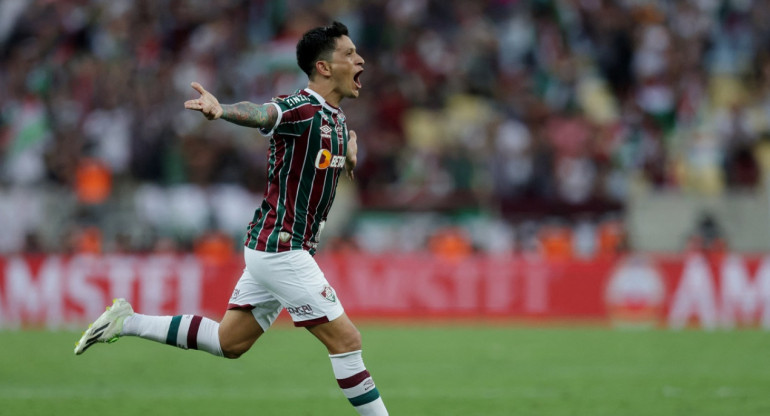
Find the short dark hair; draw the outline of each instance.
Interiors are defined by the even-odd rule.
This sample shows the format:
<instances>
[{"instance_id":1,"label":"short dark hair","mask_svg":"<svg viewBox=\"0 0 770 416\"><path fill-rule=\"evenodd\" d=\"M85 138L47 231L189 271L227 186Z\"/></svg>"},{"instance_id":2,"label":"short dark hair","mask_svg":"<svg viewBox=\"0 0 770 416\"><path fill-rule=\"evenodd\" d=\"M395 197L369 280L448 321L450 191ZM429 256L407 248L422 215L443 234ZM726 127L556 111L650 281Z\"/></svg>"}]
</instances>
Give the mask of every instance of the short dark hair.
<instances>
[{"instance_id":1,"label":"short dark hair","mask_svg":"<svg viewBox=\"0 0 770 416\"><path fill-rule=\"evenodd\" d=\"M348 35L348 28L340 22L334 21L331 25L314 28L305 33L297 44L296 51L298 66L311 78L317 60L328 59L330 54L335 50L337 38Z\"/></svg>"}]
</instances>

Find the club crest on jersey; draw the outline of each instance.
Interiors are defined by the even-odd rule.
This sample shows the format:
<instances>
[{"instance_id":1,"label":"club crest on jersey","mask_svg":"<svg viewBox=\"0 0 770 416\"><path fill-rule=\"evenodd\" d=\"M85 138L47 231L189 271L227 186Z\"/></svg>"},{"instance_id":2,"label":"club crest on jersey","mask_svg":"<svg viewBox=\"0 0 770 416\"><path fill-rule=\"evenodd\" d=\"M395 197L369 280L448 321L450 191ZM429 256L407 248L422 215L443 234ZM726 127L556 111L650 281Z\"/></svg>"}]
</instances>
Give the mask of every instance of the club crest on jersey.
<instances>
[{"instance_id":1,"label":"club crest on jersey","mask_svg":"<svg viewBox=\"0 0 770 416\"><path fill-rule=\"evenodd\" d=\"M333 290L330 286L326 285L320 294L327 300L331 302L336 302L336 296Z\"/></svg>"},{"instance_id":2,"label":"club crest on jersey","mask_svg":"<svg viewBox=\"0 0 770 416\"><path fill-rule=\"evenodd\" d=\"M325 149L320 149L317 155L315 162L315 168L323 170L329 168L340 168L344 166L345 160L345 156L333 156L329 150Z\"/></svg>"},{"instance_id":3,"label":"club crest on jersey","mask_svg":"<svg viewBox=\"0 0 770 416\"><path fill-rule=\"evenodd\" d=\"M343 141L343 129L344 131L342 124L337 124L335 127L337 138L338 145L339 143L340 145Z\"/></svg>"}]
</instances>

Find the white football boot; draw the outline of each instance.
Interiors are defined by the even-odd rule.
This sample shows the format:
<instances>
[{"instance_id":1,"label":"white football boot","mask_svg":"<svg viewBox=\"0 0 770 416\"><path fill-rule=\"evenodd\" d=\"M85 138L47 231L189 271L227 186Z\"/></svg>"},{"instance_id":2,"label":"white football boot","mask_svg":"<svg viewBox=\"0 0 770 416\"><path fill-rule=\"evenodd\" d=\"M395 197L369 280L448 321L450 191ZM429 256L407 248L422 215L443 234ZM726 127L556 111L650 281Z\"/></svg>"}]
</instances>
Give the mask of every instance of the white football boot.
<instances>
[{"instance_id":1,"label":"white football boot","mask_svg":"<svg viewBox=\"0 0 770 416\"><path fill-rule=\"evenodd\" d=\"M82 335L80 339L76 344L74 351L76 355L80 355L87 349L94 344L98 342L103 342L112 343L118 340L123 326L124 319L134 313L132 306L124 299L121 298L113 300L113 304L107 307L105 312L94 321Z\"/></svg>"}]
</instances>

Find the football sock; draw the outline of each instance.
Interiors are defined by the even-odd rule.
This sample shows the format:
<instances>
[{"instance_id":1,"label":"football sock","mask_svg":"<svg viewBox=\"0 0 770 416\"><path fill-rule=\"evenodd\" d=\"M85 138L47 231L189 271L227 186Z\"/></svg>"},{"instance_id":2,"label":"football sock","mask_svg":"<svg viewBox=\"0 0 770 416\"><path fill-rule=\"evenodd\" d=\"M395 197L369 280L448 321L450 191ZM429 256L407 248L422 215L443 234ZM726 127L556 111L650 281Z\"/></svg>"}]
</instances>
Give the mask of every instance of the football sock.
<instances>
[{"instance_id":1,"label":"football sock","mask_svg":"<svg viewBox=\"0 0 770 416\"><path fill-rule=\"evenodd\" d=\"M185 349L195 349L205 351L217 356L223 356L219 340L218 331L219 323L207 318L196 315L156 316L134 314L127 317L124 321L121 336L136 336Z\"/></svg>"},{"instance_id":2,"label":"football sock","mask_svg":"<svg viewBox=\"0 0 770 416\"><path fill-rule=\"evenodd\" d=\"M332 365L333 371L338 383L344 394L360 415L369 416L387 416L388 414L383 402L370 374L366 369L363 362L361 350L340 354L329 355Z\"/></svg>"}]
</instances>

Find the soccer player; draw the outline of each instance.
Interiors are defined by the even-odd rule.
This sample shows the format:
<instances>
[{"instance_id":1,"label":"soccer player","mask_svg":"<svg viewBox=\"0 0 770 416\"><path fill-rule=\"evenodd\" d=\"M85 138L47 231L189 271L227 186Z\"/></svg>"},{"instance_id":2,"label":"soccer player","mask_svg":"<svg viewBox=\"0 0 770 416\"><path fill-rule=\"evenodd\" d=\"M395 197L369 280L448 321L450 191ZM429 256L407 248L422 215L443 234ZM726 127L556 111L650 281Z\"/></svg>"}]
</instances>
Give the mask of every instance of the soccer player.
<instances>
[{"instance_id":1,"label":"soccer player","mask_svg":"<svg viewBox=\"0 0 770 416\"><path fill-rule=\"evenodd\" d=\"M199 111L209 120L223 119L239 125L256 128L270 139L268 179L264 198L248 228L244 250L246 267L234 290L222 322L195 315L151 316L135 313L127 301L119 298L86 330L76 346L75 353L80 354L97 342L113 342L123 336L136 336L185 349L197 349L228 358L237 358L247 351L274 322L283 307L287 310L296 326L306 328L326 346L338 384L360 415L388 415L387 410L362 359L360 333L345 313L339 300L313 258L328 213L334 199L336 187L343 170L352 178L356 163L357 145L355 132L347 129L344 114L339 107L342 98L358 98L364 62L343 24L336 22L330 25L313 29L304 34L296 48L298 64L309 77L308 87L291 95L276 98L263 105L246 102L222 106L215 97L194 81L191 86L200 94L199 98L185 101L185 108Z\"/></svg>"}]
</instances>

